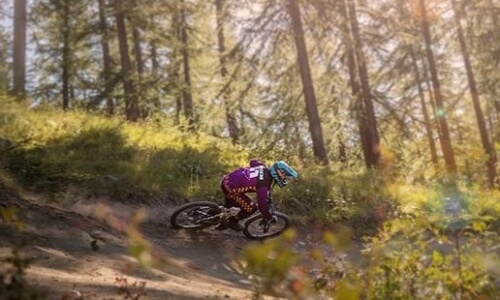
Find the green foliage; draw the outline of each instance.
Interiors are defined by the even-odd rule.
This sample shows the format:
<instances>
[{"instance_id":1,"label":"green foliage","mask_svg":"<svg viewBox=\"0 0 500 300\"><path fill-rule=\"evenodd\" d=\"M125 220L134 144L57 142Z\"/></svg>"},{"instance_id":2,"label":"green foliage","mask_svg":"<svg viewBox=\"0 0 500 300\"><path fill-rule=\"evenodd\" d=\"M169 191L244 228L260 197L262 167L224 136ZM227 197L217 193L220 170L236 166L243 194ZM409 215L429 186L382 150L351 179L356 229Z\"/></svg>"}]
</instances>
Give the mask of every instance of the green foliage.
<instances>
[{"instance_id":1,"label":"green foliage","mask_svg":"<svg viewBox=\"0 0 500 300\"><path fill-rule=\"evenodd\" d=\"M351 247L349 231L339 230L324 233L323 239L316 242L308 247L307 241L299 242L306 247L300 250L295 250L298 241L293 242L281 239L259 245L246 247L243 258L248 265L247 270L259 279L259 284L255 287L258 292L265 287L286 298L299 299L486 299L495 299L499 296L498 285L500 258L497 247L500 241L498 233L486 230L472 234L462 231L452 234L433 231L424 216L417 219L399 218L385 224L376 236L370 237L364 245L363 258L358 258L355 266L345 261L343 254L358 251Z\"/></svg>"},{"instance_id":2,"label":"green foliage","mask_svg":"<svg viewBox=\"0 0 500 300\"><path fill-rule=\"evenodd\" d=\"M286 160L299 171L300 178L290 183L287 188L274 190L279 209L311 219L323 221L341 221L363 213L363 208L368 198L382 199L383 188L378 186L377 175L358 172L334 171L334 168L319 167L298 159L290 148L280 151L276 148L272 151L253 149L250 153L225 141L204 135L195 136L172 127L166 120L151 119L144 123L136 124L127 123L119 118L111 118L74 111L61 114L49 107L43 106L28 111L4 98L5 108L0 115L0 136L8 145L0 162L5 170L25 187L48 194L54 199L61 200L69 189L75 187L82 192L107 194L121 200L138 196L142 199L168 196L172 198L207 198L220 197L218 185L221 176L236 167L247 164L250 158L258 158L270 163L278 159ZM373 211L367 208L365 212Z\"/></svg>"},{"instance_id":3,"label":"green foliage","mask_svg":"<svg viewBox=\"0 0 500 300\"><path fill-rule=\"evenodd\" d=\"M128 124L117 118L105 118L75 111L60 114L49 108L43 107L28 111L4 99L5 108L0 114L1 158L2 176L13 177L24 186L59 197L72 186L110 194L118 198L139 195L151 198L166 195L195 198L212 197L218 192L219 178L234 167L248 164L248 158L265 156L266 162L284 158L300 171L300 178L275 193L279 209L304 217L304 223L343 223L349 230L336 230L325 235L319 246L306 252L295 249L297 233L291 230L279 238L244 249L243 257L247 264L247 271L255 276L256 295L268 290L294 298L308 295L337 299L420 299L438 296L443 299L488 297L492 299L498 296L493 276L498 276L499 262L498 255L500 208L500 191L484 191L481 186L455 178L423 180L421 184L400 183L387 167L379 171L343 170L334 165L328 168L305 163L286 151L262 152L255 148L249 153L218 139L185 133L160 120L153 120L140 124ZM354 266L337 259L339 253L347 252L351 235L370 234L365 248L366 264ZM152 263L149 245L135 230L128 232L131 242L130 252L146 266ZM15 213L3 209L3 218L7 219Z\"/></svg>"},{"instance_id":4,"label":"green foliage","mask_svg":"<svg viewBox=\"0 0 500 300\"><path fill-rule=\"evenodd\" d=\"M26 270L33 261L33 260L22 254L23 246L21 245L15 245L12 249L12 253L5 257L0 258L0 298L8 300L26 300L45 299L45 294L30 285L25 276ZM3 223L13 226L18 230L22 230L25 224L18 219L18 209L11 207L6 207L0 206L0 224ZM0 197L6 199L9 197L9 192L4 191L5 187L1 178L0 179Z\"/></svg>"},{"instance_id":5,"label":"green foliage","mask_svg":"<svg viewBox=\"0 0 500 300\"><path fill-rule=\"evenodd\" d=\"M465 182L446 180L432 184L422 185L415 184L411 185L392 184L388 189L392 198L396 199L399 204L399 210L401 215L409 218L423 218L437 230L442 231L473 230L485 228L489 230L499 228L500 212L500 204L498 201L500 194L499 190L486 190L479 185L472 185Z\"/></svg>"},{"instance_id":6,"label":"green foliage","mask_svg":"<svg viewBox=\"0 0 500 300\"><path fill-rule=\"evenodd\" d=\"M276 189L274 195L280 210L321 222L342 222L348 220L376 229L389 214L384 210L392 205L378 174L359 171L341 171L334 166L330 168L317 166L298 159L291 148L280 151L277 146L271 151L253 149L250 153L225 141L204 135L198 136L178 130L165 120L151 119L144 123L130 124L118 118L111 118L74 111L61 114L52 108L43 106L27 111L21 107L4 99L6 108L0 115L0 136L10 145L1 160L2 166L25 187L48 194L55 200L62 201L69 189L76 187L81 192L109 194L116 199L125 200L131 198L150 199L168 196L172 198L220 198L218 185L221 176L236 167L247 164L249 159L255 157L270 163L278 159L286 160L299 171L300 176L283 189Z\"/></svg>"},{"instance_id":7,"label":"green foliage","mask_svg":"<svg viewBox=\"0 0 500 300\"><path fill-rule=\"evenodd\" d=\"M10 103L0 115L0 136L12 146L6 151L1 161L2 165L25 186L54 195L64 193L70 185L110 193L120 197L125 197L129 194L142 194L153 197L168 194L178 197L202 197L213 196L218 190L217 182L223 174L233 167L247 163L245 153L241 151L235 155L236 150L228 143L208 137L196 137L180 131L159 121L148 124L128 124L119 119L107 118L76 112L60 114L49 108L42 108L26 112L22 108Z\"/></svg>"},{"instance_id":8,"label":"green foliage","mask_svg":"<svg viewBox=\"0 0 500 300\"><path fill-rule=\"evenodd\" d=\"M307 220L322 223L348 223L356 229L359 235L376 232L377 228L386 220L398 213L398 201L390 193L389 188L378 172L352 171L336 171L332 169L312 167L301 169L301 178L290 186L287 192L292 195L286 199L293 199L279 205L302 216L308 216Z\"/></svg>"},{"instance_id":9,"label":"green foliage","mask_svg":"<svg viewBox=\"0 0 500 300\"><path fill-rule=\"evenodd\" d=\"M435 180L410 185L395 180L390 168L390 159L386 158L382 170L369 172L355 169L346 170L334 163L329 167L322 167L295 156L293 148L287 147L280 151L278 146L271 151L255 148L249 152L226 141L205 135L195 135L181 131L169 124L167 120L153 118L144 123L130 124L119 118L112 118L75 111L62 113L50 107L42 106L29 110L4 97L2 101L3 110L0 114L0 152L0 164L4 173L14 178L25 187L48 194L55 199L61 200L69 189L76 187L81 192L104 193L123 200L133 197L148 199L168 196L172 198L220 198L218 185L221 176L236 167L247 164L249 159L255 157L270 163L277 159L286 160L299 171L299 179L292 182L284 189L276 189L274 195L280 210L300 216L306 221L344 223L350 224L358 234L373 234L385 221L398 215L406 217L431 216L434 223L446 222L446 215L440 213L454 206L443 202L446 198L455 199L463 209L460 213L465 227L497 226L500 212L498 191L483 191L480 185L472 185L465 181ZM458 182L453 186L450 182Z\"/></svg>"},{"instance_id":10,"label":"green foliage","mask_svg":"<svg viewBox=\"0 0 500 300\"><path fill-rule=\"evenodd\" d=\"M257 290L262 290L266 292L273 291L274 287L284 281L292 268L297 262L299 256L291 250L291 243L295 238L295 231L287 231L280 237L274 240L265 241L262 245L252 245L247 247L242 254L243 258L247 263L246 272L252 275L256 275L254 282Z\"/></svg>"},{"instance_id":11,"label":"green foliage","mask_svg":"<svg viewBox=\"0 0 500 300\"><path fill-rule=\"evenodd\" d=\"M25 271L33 261L22 256L19 248L14 248L11 255L1 260L0 271L0 294L2 299L11 300L26 300L45 299L45 294L30 286L25 277Z\"/></svg>"},{"instance_id":12,"label":"green foliage","mask_svg":"<svg viewBox=\"0 0 500 300\"><path fill-rule=\"evenodd\" d=\"M472 235L466 235L459 232L452 234L437 233L430 228L426 220L399 220L389 224L375 237L371 238L365 253L370 263L370 268L363 272L361 276L367 276L366 287L367 297L371 299L422 299L436 297L440 299L475 299L480 298L493 299L499 295L495 290L494 273L489 269L491 265L498 266L498 256L489 245L492 241L499 242L498 234L485 231Z\"/></svg>"},{"instance_id":13,"label":"green foliage","mask_svg":"<svg viewBox=\"0 0 500 300\"><path fill-rule=\"evenodd\" d=\"M312 247L307 246L300 250L296 248L298 236L296 232L291 230L275 240L267 241L263 244L247 246L244 250L242 257L247 266L246 270L255 278L255 291L256 295L266 292L290 299L359 299L360 291L360 285L357 278L351 274L349 263L338 254L350 248L350 236L348 231L340 230L335 234L326 231L321 240ZM339 250L336 255L331 251L334 247Z\"/></svg>"},{"instance_id":14,"label":"green foliage","mask_svg":"<svg viewBox=\"0 0 500 300\"><path fill-rule=\"evenodd\" d=\"M495 299L499 297L498 286L500 255L498 248L500 241L499 191L493 190L486 191L479 185L473 185L455 178L440 178L432 182L410 185L381 179L376 173L341 178L347 187L344 194L330 188L331 194L351 201L339 202L332 201L332 207L323 203L323 221L332 220L338 223L342 219L332 219L332 212L346 216L347 231L338 228L325 234L322 241L312 244L308 251L301 250L291 259L286 249L284 257L290 259L283 274L279 274L269 278L267 273L258 268L248 268L269 282L268 284L278 289L280 294L290 298L345 299ZM357 252L345 242L360 234L370 234L363 238L363 258L357 259L358 264L353 265L340 261L343 253ZM256 264L257 260L247 259L253 255L264 257L276 249L266 246L247 248L246 251L253 251L252 255L246 254L248 265ZM266 269L277 270L273 262L265 259ZM309 241L296 241L295 245L307 245ZM340 176L348 173L343 173L336 176L338 182ZM311 222L305 222L306 226L311 226Z\"/></svg>"}]
</instances>

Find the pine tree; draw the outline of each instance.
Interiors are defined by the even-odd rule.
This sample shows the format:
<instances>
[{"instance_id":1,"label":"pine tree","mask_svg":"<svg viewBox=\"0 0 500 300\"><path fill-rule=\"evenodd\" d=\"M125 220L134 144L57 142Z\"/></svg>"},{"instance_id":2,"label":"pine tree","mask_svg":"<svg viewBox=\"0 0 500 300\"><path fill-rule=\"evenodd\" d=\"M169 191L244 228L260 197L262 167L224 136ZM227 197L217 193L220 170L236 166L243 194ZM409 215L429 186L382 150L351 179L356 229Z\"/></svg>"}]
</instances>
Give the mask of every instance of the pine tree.
<instances>
[{"instance_id":1,"label":"pine tree","mask_svg":"<svg viewBox=\"0 0 500 300\"><path fill-rule=\"evenodd\" d=\"M21 99L25 96L26 90L26 47L27 39L26 35L27 25L27 4L26 0L14 0L14 20L13 33L14 37L13 50L13 94Z\"/></svg>"}]
</instances>

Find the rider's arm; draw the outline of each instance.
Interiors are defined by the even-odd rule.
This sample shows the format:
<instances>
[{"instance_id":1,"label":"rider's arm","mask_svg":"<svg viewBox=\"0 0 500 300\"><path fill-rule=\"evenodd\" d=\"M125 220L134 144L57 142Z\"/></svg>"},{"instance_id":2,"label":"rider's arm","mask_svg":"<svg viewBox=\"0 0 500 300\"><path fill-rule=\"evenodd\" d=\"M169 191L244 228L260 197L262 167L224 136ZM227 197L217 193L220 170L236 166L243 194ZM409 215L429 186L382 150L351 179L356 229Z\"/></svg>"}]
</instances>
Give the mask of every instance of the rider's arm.
<instances>
[{"instance_id":1,"label":"rider's arm","mask_svg":"<svg viewBox=\"0 0 500 300\"><path fill-rule=\"evenodd\" d=\"M269 190L269 187L263 186L257 189L257 196L258 206L259 210L266 219L271 219L272 217L271 213L269 212L269 208L267 202Z\"/></svg>"},{"instance_id":2,"label":"rider's arm","mask_svg":"<svg viewBox=\"0 0 500 300\"><path fill-rule=\"evenodd\" d=\"M266 219L271 219L272 215L269 210L268 201L268 197L271 189L272 179L268 169L264 166L260 167L260 171L256 186L257 191L256 193L258 205L259 210Z\"/></svg>"}]
</instances>

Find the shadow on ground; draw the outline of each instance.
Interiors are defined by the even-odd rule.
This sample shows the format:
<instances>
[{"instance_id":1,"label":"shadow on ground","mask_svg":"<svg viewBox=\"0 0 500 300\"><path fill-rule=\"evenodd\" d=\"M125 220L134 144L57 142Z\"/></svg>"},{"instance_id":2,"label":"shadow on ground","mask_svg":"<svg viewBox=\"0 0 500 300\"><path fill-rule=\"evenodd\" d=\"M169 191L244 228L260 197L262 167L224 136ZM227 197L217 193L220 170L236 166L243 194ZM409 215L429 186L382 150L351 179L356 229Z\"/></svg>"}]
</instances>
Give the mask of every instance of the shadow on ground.
<instances>
[{"instance_id":1,"label":"shadow on ground","mask_svg":"<svg viewBox=\"0 0 500 300\"><path fill-rule=\"evenodd\" d=\"M185 232L173 230L161 219L148 220L140 225L140 230L156 254L164 258L163 263L152 268L143 268L134 257L130 255L128 241L124 232L92 217L70 210L22 199L5 201L0 199L0 207L16 208L18 218L24 226L21 230L6 222L0 222L0 259L12 256L12 248L21 247L22 257L33 261L27 272L27 279L31 284L49 292L49 299L60 299L64 295L74 293L82 293L86 299L100 299L119 296L120 290L119 278L127 280L132 291L144 282L147 299L252 299L252 283L244 273L238 259L239 251L249 242L241 233L212 231ZM100 232L96 248L92 243L95 239L95 232ZM168 217L168 211L161 215Z\"/></svg>"}]
</instances>

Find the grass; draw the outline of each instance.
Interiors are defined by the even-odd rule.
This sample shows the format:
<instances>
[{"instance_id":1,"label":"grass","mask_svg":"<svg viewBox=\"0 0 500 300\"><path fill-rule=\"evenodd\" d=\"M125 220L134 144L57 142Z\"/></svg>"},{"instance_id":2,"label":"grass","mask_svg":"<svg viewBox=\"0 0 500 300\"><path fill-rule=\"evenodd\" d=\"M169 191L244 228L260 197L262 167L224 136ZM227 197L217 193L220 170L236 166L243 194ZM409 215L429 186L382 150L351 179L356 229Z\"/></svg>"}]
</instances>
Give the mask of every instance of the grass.
<instances>
[{"instance_id":1,"label":"grass","mask_svg":"<svg viewBox=\"0 0 500 300\"><path fill-rule=\"evenodd\" d=\"M233 145L229 141L202 133L194 134L180 130L169 119L153 118L137 123L125 122L122 118L75 110L63 112L52 107L43 106L29 109L6 97L0 97L0 103L3 109L0 113L0 170L5 178L9 178L23 188L47 195L54 201L61 201L69 188L75 188L83 193L88 192L108 195L122 201L128 198L153 199L202 200L220 198L219 183L221 176L237 167L247 165L249 160L255 157L269 163L276 159L285 159L299 171L300 178L283 189L275 189L274 196L279 210L302 217L307 223L310 219L320 222L343 222L347 220L359 227L370 227L375 231L387 220L397 215L410 215L417 216L438 214L444 211L443 198L459 196L462 205L467 204L467 214L491 219L487 222L497 222L500 215L498 200L500 196L497 191L484 191L482 187L459 181L458 185L452 188L444 181L434 180L421 183L408 184L398 179L403 177L391 170L392 163L383 166L379 172L367 172L362 168L342 169L338 163L333 162L330 167L318 166L307 158L299 158L291 148L266 150Z\"/></svg>"},{"instance_id":2,"label":"grass","mask_svg":"<svg viewBox=\"0 0 500 300\"><path fill-rule=\"evenodd\" d=\"M195 134L187 133L172 125L169 120L153 119L140 123L129 123L118 117L110 117L78 111L61 112L49 107L25 108L5 97L0 97L0 180L9 186L44 194L54 201L63 201L69 188L75 188L82 193L88 192L107 195L121 202L129 198L147 200L177 201L220 198L219 183L221 176L237 167L246 165L254 155L268 163L276 159L285 159L299 171L300 179L291 183L286 189L277 189L274 194L278 209L292 215L306 226L321 224L347 225L349 234L367 235L368 266L364 268L334 268L321 260L323 253L301 253L320 258L318 263L322 269L320 278L309 278L306 266L301 266L302 256L283 246L294 242L297 236L291 232L270 243L245 250L250 271L263 277L260 288L281 287L285 282L290 288L287 295L347 295L344 299L357 299L361 294L370 299L407 298L426 299L438 290L443 299L496 296L490 274L485 257L498 267L498 258L494 252L484 256L484 249L497 248L500 225L500 190L484 190L483 187L459 178L452 181L440 178L409 184L403 181L405 177L385 166L379 171L367 172L363 169L343 169L333 162L329 168L317 166L306 158L299 159L292 149L275 149L270 152L253 148L249 150L203 133ZM337 249L339 231L326 232L325 243ZM450 248L450 252L432 252L430 245L443 242ZM465 244L454 243L453 237L465 238ZM270 256L264 253L282 254Z\"/></svg>"},{"instance_id":3,"label":"grass","mask_svg":"<svg viewBox=\"0 0 500 300\"><path fill-rule=\"evenodd\" d=\"M183 132L172 126L158 122L154 124L132 124L124 122L118 118L111 118L79 112L71 112L61 113L49 108L26 111L11 102L0 115L0 137L13 146L8 150L4 150L6 155L2 161L4 167L22 186L54 195L63 192L71 184L118 194L135 193L159 197L167 193L175 197L198 198L212 196L218 189L217 182L224 172L245 163L248 158L246 153L236 151L229 143L209 137L196 137Z\"/></svg>"}]
</instances>

